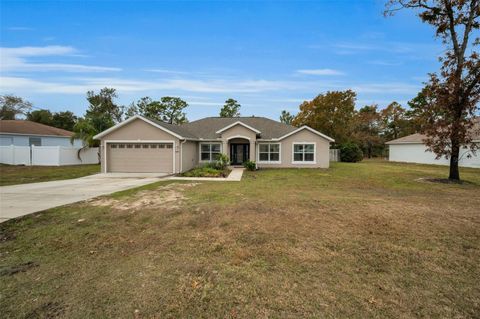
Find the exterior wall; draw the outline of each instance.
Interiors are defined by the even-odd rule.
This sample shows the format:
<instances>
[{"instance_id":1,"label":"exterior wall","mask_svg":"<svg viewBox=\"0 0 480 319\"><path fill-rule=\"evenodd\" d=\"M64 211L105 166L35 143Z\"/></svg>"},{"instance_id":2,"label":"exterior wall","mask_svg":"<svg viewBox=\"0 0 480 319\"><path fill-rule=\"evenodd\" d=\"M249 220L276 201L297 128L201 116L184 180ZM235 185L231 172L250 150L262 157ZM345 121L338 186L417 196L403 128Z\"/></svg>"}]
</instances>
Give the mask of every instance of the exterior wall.
<instances>
[{"instance_id":1,"label":"exterior wall","mask_svg":"<svg viewBox=\"0 0 480 319\"><path fill-rule=\"evenodd\" d=\"M329 141L322 137L307 130L303 130L278 142L281 144L280 155L281 163L275 164L259 163L257 158L257 166L261 168L281 168L279 167L288 168L296 167L299 168L329 168L329 153L330 145ZM315 143L315 164L301 164L293 163L293 143L302 143L300 142ZM255 153L258 154L258 144Z\"/></svg>"},{"instance_id":2,"label":"exterior wall","mask_svg":"<svg viewBox=\"0 0 480 319\"><path fill-rule=\"evenodd\" d=\"M221 136L222 142L222 152L226 154L230 157L229 139L241 137L249 139L250 147L250 160L255 162L255 157L256 151L255 147L256 137L256 133L249 129L243 126L238 124L223 132Z\"/></svg>"},{"instance_id":3,"label":"exterior wall","mask_svg":"<svg viewBox=\"0 0 480 319\"><path fill-rule=\"evenodd\" d=\"M83 147L83 142L79 139L75 139L73 146L70 142L70 138L68 137L44 136L30 135L22 135L0 134L0 146L8 146L12 145L19 146L29 146L29 138L32 137L41 138L41 146L54 146L75 147Z\"/></svg>"},{"instance_id":4,"label":"exterior wall","mask_svg":"<svg viewBox=\"0 0 480 319\"><path fill-rule=\"evenodd\" d=\"M180 152L179 139L160 129L151 125L140 119L137 119L113 131L101 138L101 171L105 173L105 141L130 141L134 142L149 141L170 141L174 142L175 162L175 171L177 174L180 170Z\"/></svg>"},{"instance_id":5,"label":"exterior wall","mask_svg":"<svg viewBox=\"0 0 480 319\"><path fill-rule=\"evenodd\" d=\"M425 164L449 165L449 160L443 157L437 160L434 153L426 151L427 147L423 144L417 143L419 144L399 144L389 145L389 161L400 162L405 162ZM477 152L476 156L472 156L471 158L467 158L468 151L466 148L462 148L460 152L461 160L460 158L459 166L466 167L480 168L480 154Z\"/></svg>"},{"instance_id":6,"label":"exterior wall","mask_svg":"<svg viewBox=\"0 0 480 319\"><path fill-rule=\"evenodd\" d=\"M182 169L181 167L182 172L188 171L189 170L199 165L199 143L197 142L188 141L180 145L182 145Z\"/></svg>"}]
</instances>

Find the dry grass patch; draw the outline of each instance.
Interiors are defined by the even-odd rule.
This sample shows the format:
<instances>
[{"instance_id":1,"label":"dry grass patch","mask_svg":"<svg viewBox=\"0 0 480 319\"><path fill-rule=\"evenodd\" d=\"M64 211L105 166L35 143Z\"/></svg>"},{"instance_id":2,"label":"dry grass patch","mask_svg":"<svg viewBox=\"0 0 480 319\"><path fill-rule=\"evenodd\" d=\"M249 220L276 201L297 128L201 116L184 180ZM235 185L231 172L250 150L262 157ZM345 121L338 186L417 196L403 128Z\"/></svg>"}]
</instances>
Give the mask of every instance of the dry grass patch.
<instances>
[{"instance_id":1,"label":"dry grass patch","mask_svg":"<svg viewBox=\"0 0 480 319\"><path fill-rule=\"evenodd\" d=\"M117 210L123 210L136 211L142 209L155 209L162 208L167 210L179 208L184 202L186 198L184 195L185 190L198 185L198 183L180 183L182 184L173 183L163 186L161 186L153 190L147 190L136 192L134 195L127 199L123 198L119 199L109 197L105 197L94 199L89 202L92 206L108 207Z\"/></svg>"}]
</instances>

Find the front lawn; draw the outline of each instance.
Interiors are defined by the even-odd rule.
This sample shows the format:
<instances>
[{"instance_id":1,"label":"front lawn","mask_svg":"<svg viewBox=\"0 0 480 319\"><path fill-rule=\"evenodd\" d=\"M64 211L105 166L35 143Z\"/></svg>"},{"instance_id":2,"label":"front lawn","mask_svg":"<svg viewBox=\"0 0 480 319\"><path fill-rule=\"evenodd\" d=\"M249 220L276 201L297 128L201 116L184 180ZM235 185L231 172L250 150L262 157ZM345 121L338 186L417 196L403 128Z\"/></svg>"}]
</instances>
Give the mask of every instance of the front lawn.
<instances>
[{"instance_id":1,"label":"front lawn","mask_svg":"<svg viewBox=\"0 0 480 319\"><path fill-rule=\"evenodd\" d=\"M480 170L461 169L462 177L470 182L461 185L431 183L421 179L446 177L447 167L367 161L357 164L335 163L330 170L310 169L283 169L246 172L241 182L189 182L167 181L77 204L62 207L0 224L0 307L3 316L10 318L40 317L91 318L248 318L477 318L480 311Z\"/></svg>"},{"instance_id":2,"label":"front lawn","mask_svg":"<svg viewBox=\"0 0 480 319\"><path fill-rule=\"evenodd\" d=\"M98 173L100 172L100 165L96 164L92 165L53 166L20 166L0 164L0 186L30 183L77 178Z\"/></svg>"}]
</instances>

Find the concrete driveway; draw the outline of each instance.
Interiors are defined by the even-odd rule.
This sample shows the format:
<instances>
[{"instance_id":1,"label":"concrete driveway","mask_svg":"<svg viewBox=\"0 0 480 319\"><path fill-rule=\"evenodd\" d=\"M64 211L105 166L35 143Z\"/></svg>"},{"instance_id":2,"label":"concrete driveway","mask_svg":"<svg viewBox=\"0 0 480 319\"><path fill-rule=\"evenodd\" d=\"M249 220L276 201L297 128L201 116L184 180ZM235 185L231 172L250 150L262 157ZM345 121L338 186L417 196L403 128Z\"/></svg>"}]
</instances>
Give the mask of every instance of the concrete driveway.
<instances>
[{"instance_id":1,"label":"concrete driveway","mask_svg":"<svg viewBox=\"0 0 480 319\"><path fill-rule=\"evenodd\" d=\"M107 174L97 174L75 179L6 186L0 187L0 222L13 218L55 207L65 205L99 196L148 184L158 181L168 174L134 174L111 173Z\"/></svg>"}]
</instances>

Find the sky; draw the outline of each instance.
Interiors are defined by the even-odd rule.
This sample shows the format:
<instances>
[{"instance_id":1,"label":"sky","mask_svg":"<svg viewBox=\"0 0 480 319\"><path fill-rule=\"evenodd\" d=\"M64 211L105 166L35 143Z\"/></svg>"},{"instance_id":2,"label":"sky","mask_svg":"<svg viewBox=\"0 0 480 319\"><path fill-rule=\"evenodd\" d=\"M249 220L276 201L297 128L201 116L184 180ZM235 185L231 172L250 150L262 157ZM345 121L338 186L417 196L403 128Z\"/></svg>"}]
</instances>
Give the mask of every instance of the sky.
<instances>
[{"instance_id":1,"label":"sky","mask_svg":"<svg viewBox=\"0 0 480 319\"><path fill-rule=\"evenodd\" d=\"M81 116L88 106L85 96L87 91L110 87L117 89L119 104L126 105L147 95L156 100L163 96L178 96L188 102L187 116L191 121L207 116L217 116L225 100L231 98L239 100L243 116L257 115L277 119L282 109L296 114L301 103L327 91L353 89L357 94L356 108L375 103L382 109L394 100L404 105L419 92L429 73L439 70L438 56L444 51L440 40L435 39L432 28L420 22L414 11L402 11L391 17L383 17L385 1L368 0L304 1L70 1L2 1L0 8L0 94L15 94L32 102L35 107L58 111L69 110Z\"/></svg>"}]
</instances>

